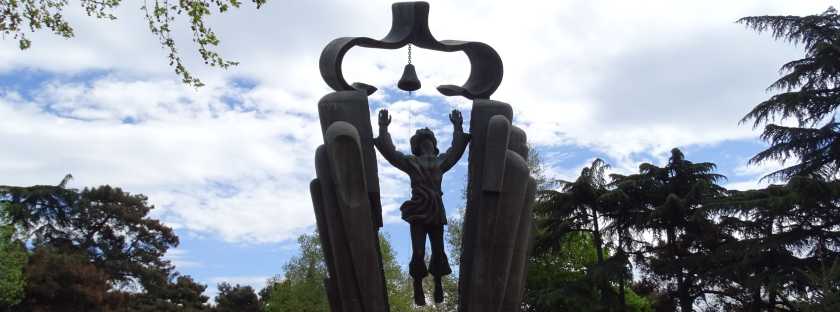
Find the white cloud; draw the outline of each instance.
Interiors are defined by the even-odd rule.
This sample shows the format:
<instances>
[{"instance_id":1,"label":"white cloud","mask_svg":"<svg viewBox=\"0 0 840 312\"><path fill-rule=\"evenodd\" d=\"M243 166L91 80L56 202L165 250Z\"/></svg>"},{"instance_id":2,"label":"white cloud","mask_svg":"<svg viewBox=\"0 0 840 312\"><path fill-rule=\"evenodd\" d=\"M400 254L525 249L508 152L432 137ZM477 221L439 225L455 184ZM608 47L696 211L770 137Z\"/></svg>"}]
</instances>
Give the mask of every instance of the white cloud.
<instances>
[{"instance_id":1,"label":"white cloud","mask_svg":"<svg viewBox=\"0 0 840 312\"><path fill-rule=\"evenodd\" d=\"M57 76L25 97L22 90L4 90L0 99L0 144L7 147L0 155L0 184L56 183L66 172L73 172L78 185L115 184L129 191L148 194L168 223L193 232L217 234L226 240L269 242L290 239L313 223L308 191L314 149L321 141L315 103L329 91L317 72L319 52L328 41L339 36L383 36L390 25L390 0L360 5L355 1L293 2L270 1L262 10L243 9L210 18L222 41L221 53L242 63L228 72L200 66L185 28L176 33L187 63L209 85L197 91L180 85L134 3L126 3L116 12L121 19L113 22L96 21L74 6L66 15L75 27L77 37L68 41L43 32L33 35L34 47L21 53L12 40L0 40L0 74L29 69ZM768 96L763 88L777 77L777 66L802 54L798 49L744 29L732 22L744 15L821 13L831 1L646 1L549 1L530 3L470 0L432 3L430 25L437 38L484 41L494 47L505 61L505 79L494 98L511 103L516 111L515 123L528 131L530 142L544 146L575 145L609 156L617 170L634 171L641 160L659 163L672 147L754 137L756 132L736 122L751 106ZM356 48L348 54L344 69L349 80L369 82L381 88L395 84L406 61L405 50L372 51ZM414 62L424 85L418 95L435 95L434 86L465 81L468 69L464 55L415 50ZM385 210L393 221L400 200L405 198L405 175L380 162ZM427 125L437 132L442 147L448 144L446 116L432 116L428 103L412 103L412 126ZM393 133L399 149L408 150L408 102L392 103ZM470 106L462 99L447 99L447 104L464 109ZM254 88L234 83L239 78ZM92 72L104 75L79 79ZM556 175L577 175L570 170Z\"/></svg>"},{"instance_id":2,"label":"white cloud","mask_svg":"<svg viewBox=\"0 0 840 312\"><path fill-rule=\"evenodd\" d=\"M207 93L196 93L171 81L127 82L106 77L84 86L51 82L30 102L12 93L0 99L0 112L6 119L0 126L0 143L13 147L0 154L4 168L2 183L23 185L49 183L71 171L81 186L107 184L118 185L128 191L148 194L164 220L189 230L217 234L229 241L273 242L293 237L314 222L308 192L308 181L313 175L312 154L320 139L320 128L314 115L296 113L252 111L241 107L229 107L223 99L225 93L212 94L211 90L222 90L231 86L209 87ZM132 105L138 99L146 99L148 106ZM120 123L126 116L138 121L133 124ZM115 89L121 90L122 96L108 96Z\"/></svg>"},{"instance_id":3,"label":"white cloud","mask_svg":"<svg viewBox=\"0 0 840 312\"><path fill-rule=\"evenodd\" d=\"M172 262L173 265L181 270L186 269L191 269L203 267L205 264L199 261L191 260L189 257L189 251L184 249L176 248L167 250L164 258Z\"/></svg>"}]
</instances>

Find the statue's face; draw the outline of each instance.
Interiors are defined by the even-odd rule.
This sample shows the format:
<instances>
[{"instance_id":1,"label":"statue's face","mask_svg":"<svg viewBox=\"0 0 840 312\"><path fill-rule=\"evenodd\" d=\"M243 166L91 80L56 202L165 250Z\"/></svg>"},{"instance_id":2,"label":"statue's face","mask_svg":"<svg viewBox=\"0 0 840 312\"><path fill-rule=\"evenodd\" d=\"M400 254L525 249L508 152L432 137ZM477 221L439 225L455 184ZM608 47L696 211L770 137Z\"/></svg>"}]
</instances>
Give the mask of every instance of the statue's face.
<instances>
[{"instance_id":1,"label":"statue's face","mask_svg":"<svg viewBox=\"0 0 840 312\"><path fill-rule=\"evenodd\" d=\"M421 140L419 143L419 149L421 156L435 156L436 154L437 149L435 145L432 141L427 139L428 140Z\"/></svg>"}]
</instances>

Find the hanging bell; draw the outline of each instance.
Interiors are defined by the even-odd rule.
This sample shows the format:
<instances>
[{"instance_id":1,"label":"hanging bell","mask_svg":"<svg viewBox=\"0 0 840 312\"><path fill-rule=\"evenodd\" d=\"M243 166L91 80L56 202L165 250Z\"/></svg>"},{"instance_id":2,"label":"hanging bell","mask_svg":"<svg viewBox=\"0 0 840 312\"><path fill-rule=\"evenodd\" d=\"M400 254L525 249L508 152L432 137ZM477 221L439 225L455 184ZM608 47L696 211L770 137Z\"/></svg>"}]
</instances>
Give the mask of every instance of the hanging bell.
<instances>
[{"instance_id":1,"label":"hanging bell","mask_svg":"<svg viewBox=\"0 0 840 312\"><path fill-rule=\"evenodd\" d=\"M418 90L422 86L417 76L415 68L412 64L407 64L404 69L403 74L397 85L399 89L410 92Z\"/></svg>"}]
</instances>

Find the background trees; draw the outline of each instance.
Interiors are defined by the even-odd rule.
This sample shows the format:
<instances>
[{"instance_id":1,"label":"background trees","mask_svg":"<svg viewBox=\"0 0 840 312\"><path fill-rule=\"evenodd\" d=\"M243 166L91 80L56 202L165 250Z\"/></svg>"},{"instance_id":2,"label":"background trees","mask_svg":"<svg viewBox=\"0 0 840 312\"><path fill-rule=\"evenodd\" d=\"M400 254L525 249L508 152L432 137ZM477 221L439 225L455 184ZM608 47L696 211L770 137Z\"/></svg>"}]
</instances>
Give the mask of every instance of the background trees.
<instances>
[{"instance_id":1,"label":"background trees","mask_svg":"<svg viewBox=\"0 0 840 312\"><path fill-rule=\"evenodd\" d=\"M834 120L836 110L840 102L840 47L840 16L833 7L821 14L806 16L755 16L743 18L737 21L758 32L769 32L777 39L803 45L805 52L805 58L791 61L783 65L780 70L785 74L768 88L782 92L759 104L740 121L753 121L754 128L766 123L762 138L770 143L770 147L755 156L750 162L755 163L771 160L792 161L796 164L772 173L768 177L784 180L797 175L815 175L825 178L834 178L840 168L840 135L837 124ZM797 126L773 123L794 120Z\"/></svg>"},{"instance_id":2,"label":"background trees","mask_svg":"<svg viewBox=\"0 0 840 312\"><path fill-rule=\"evenodd\" d=\"M219 292L215 299L216 305L213 310L215 312L257 312L262 311L262 309L259 298L251 286L242 286L238 285L232 286L228 283L224 282L219 284L217 288Z\"/></svg>"},{"instance_id":3,"label":"background trees","mask_svg":"<svg viewBox=\"0 0 840 312\"><path fill-rule=\"evenodd\" d=\"M42 185L27 187L0 186L0 202L4 206L3 222L4 237L2 260L12 264L3 268L11 273L0 280L9 281L6 285L21 285L14 272L23 272L23 300L15 304L17 290L13 287L4 288L4 303L15 309L34 311L198 311L207 309L208 297L203 294L206 286L197 283L189 276L180 275L169 261L162 258L168 249L177 246L178 240L172 229L147 216L154 207L148 204L145 196L126 192L108 185L80 190L64 188L69 176L56 186ZM17 271L14 264L26 261L22 271Z\"/></svg>"},{"instance_id":4,"label":"background trees","mask_svg":"<svg viewBox=\"0 0 840 312\"><path fill-rule=\"evenodd\" d=\"M4 218L5 210L4 206L0 206L0 311L5 311L9 310L11 306L15 305L23 299L24 291L24 282L23 269L27 261L28 256L25 250L23 243L13 237L14 233L14 228L4 222Z\"/></svg>"}]
</instances>

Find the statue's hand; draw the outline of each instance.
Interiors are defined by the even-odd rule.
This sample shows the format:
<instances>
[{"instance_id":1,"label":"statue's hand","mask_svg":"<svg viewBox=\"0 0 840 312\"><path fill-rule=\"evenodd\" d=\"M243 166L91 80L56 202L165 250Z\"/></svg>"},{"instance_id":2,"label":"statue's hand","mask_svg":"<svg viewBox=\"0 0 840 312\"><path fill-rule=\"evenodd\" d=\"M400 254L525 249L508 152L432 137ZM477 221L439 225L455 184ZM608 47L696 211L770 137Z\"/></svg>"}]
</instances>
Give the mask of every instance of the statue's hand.
<instances>
[{"instance_id":1,"label":"statue's hand","mask_svg":"<svg viewBox=\"0 0 840 312\"><path fill-rule=\"evenodd\" d=\"M463 122L463 118L461 112L456 109L453 109L449 116L450 121L452 122L453 126L460 127L461 127Z\"/></svg>"},{"instance_id":2,"label":"statue's hand","mask_svg":"<svg viewBox=\"0 0 840 312\"><path fill-rule=\"evenodd\" d=\"M382 127L387 128L388 126L391 122L391 117L389 114L387 109L381 109L379 113L379 117L378 122L380 127Z\"/></svg>"}]
</instances>

